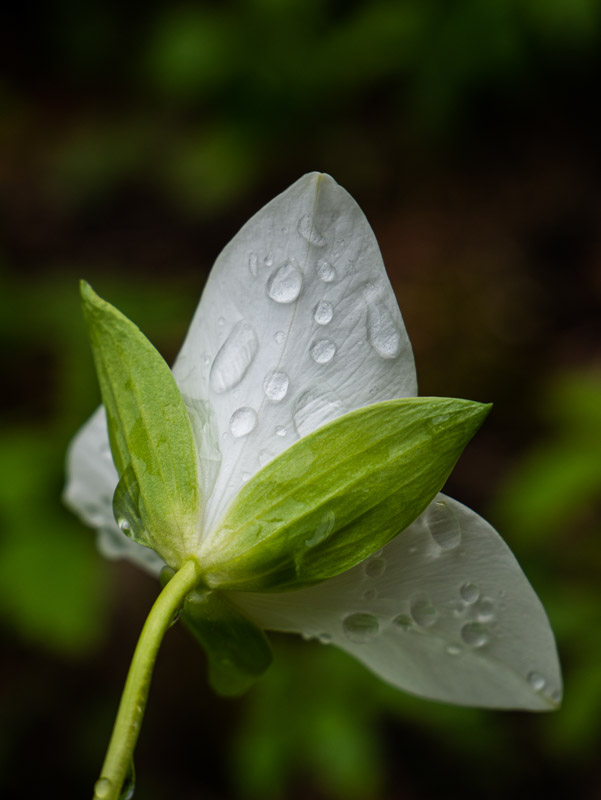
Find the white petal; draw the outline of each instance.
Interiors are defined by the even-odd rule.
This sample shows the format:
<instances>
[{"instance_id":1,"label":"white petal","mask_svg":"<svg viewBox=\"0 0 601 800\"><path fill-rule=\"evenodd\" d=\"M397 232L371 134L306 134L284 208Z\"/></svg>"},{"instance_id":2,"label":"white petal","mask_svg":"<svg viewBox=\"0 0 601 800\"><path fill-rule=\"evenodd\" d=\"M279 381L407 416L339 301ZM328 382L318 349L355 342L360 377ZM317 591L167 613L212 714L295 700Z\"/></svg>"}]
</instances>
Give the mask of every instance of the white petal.
<instances>
[{"instance_id":1,"label":"white petal","mask_svg":"<svg viewBox=\"0 0 601 800\"><path fill-rule=\"evenodd\" d=\"M553 635L542 605L507 546L492 527L477 514L456 501L440 495L426 512L382 551L354 569L309 589L279 594L232 594L232 598L258 623L268 629L297 632L330 641L353 655L386 681L413 694L464 705L545 710L558 706L561 695L561 676Z\"/></svg>"},{"instance_id":2,"label":"white petal","mask_svg":"<svg viewBox=\"0 0 601 800\"><path fill-rule=\"evenodd\" d=\"M109 558L127 558L153 573L159 573L164 563L155 552L134 542L121 531L115 521L112 509L112 499L118 480L118 474L111 457L104 406L100 406L75 436L69 448L66 467L67 481L63 497L65 503L88 525L98 530L98 546L102 553Z\"/></svg>"},{"instance_id":3,"label":"white petal","mask_svg":"<svg viewBox=\"0 0 601 800\"><path fill-rule=\"evenodd\" d=\"M304 176L252 218L221 253L210 276L174 370L183 394L192 398L211 400L224 461L206 511L206 527L210 530L246 479L303 435L342 414L380 400L417 394L413 354L372 230L356 202L328 176L314 173Z\"/></svg>"}]
</instances>

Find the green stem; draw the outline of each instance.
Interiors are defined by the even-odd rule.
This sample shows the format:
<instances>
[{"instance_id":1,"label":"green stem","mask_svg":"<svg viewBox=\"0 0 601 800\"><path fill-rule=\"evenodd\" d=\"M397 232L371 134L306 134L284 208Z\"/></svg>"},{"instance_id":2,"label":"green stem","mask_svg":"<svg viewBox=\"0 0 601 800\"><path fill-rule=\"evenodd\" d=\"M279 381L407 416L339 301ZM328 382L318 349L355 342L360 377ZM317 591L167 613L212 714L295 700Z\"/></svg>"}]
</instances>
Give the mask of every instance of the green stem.
<instances>
[{"instance_id":1,"label":"green stem","mask_svg":"<svg viewBox=\"0 0 601 800\"><path fill-rule=\"evenodd\" d=\"M146 704L154 665L160 644L176 613L180 609L187 594L200 582L201 576L198 562L192 558L185 562L163 589L154 604L146 620L133 656L114 726L99 780L95 784L94 800L118 800L123 783L129 771Z\"/></svg>"}]
</instances>

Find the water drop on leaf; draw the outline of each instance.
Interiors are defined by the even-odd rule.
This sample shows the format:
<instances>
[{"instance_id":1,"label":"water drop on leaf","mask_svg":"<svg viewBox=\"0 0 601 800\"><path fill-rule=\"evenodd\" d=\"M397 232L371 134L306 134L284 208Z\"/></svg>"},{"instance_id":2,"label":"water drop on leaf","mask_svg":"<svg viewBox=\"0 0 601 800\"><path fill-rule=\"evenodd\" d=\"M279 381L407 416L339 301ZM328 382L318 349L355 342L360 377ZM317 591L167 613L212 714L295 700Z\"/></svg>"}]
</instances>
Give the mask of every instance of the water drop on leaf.
<instances>
[{"instance_id":1,"label":"water drop on leaf","mask_svg":"<svg viewBox=\"0 0 601 800\"><path fill-rule=\"evenodd\" d=\"M346 636L351 642L360 644L367 643L374 639L379 634L379 623L377 619L373 614L365 613L353 613L345 617L343 621L343 630Z\"/></svg>"}]
</instances>

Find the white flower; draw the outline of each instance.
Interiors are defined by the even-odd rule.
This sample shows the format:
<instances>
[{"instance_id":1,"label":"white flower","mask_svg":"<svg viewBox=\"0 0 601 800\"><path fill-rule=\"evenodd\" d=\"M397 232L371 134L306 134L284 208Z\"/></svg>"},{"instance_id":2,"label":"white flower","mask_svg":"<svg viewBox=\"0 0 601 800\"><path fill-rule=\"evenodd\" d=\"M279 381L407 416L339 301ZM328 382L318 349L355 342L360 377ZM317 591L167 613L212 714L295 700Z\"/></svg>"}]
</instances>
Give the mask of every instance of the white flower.
<instances>
[{"instance_id":1,"label":"white flower","mask_svg":"<svg viewBox=\"0 0 601 800\"><path fill-rule=\"evenodd\" d=\"M304 176L252 218L222 252L212 272L173 371L194 421L205 428L200 458L205 499L204 536L208 537L245 482L269 461L306 434L348 412L384 400L417 395L417 385L410 343L371 228L355 201L328 176L315 173ZM421 516L379 552L352 569L309 588L277 593L227 593L233 602L263 629L295 632L329 642L352 654L385 680L410 693L464 705L541 710L557 707L561 697L561 677L553 635L541 604L509 549L491 526L470 509L440 494ZM96 412L75 438L69 454L66 502L99 532L99 548L110 557L127 557L156 573L163 564L158 555L127 538L114 522L111 503L118 476L111 458L103 408Z\"/></svg>"}]
</instances>

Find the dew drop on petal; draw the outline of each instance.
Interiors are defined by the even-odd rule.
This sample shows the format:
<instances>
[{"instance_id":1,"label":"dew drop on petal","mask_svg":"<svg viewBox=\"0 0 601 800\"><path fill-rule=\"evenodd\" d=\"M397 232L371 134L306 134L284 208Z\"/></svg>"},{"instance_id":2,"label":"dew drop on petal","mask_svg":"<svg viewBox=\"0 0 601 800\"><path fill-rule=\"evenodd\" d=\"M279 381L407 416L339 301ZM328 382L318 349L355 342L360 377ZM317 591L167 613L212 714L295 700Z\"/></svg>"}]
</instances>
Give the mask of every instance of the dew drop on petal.
<instances>
[{"instance_id":1,"label":"dew drop on petal","mask_svg":"<svg viewBox=\"0 0 601 800\"><path fill-rule=\"evenodd\" d=\"M263 385L264 392L267 398L273 402L279 402L284 399L287 393L289 385L289 377L285 372L274 369L269 372L265 377Z\"/></svg>"},{"instance_id":2,"label":"dew drop on petal","mask_svg":"<svg viewBox=\"0 0 601 800\"><path fill-rule=\"evenodd\" d=\"M450 644L445 649L447 654L452 656L456 656L460 654L461 653L461 649L458 645Z\"/></svg>"},{"instance_id":3,"label":"dew drop on petal","mask_svg":"<svg viewBox=\"0 0 601 800\"><path fill-rule=\"evenodd\" d=\"M367 560L364 564L364 572L366 576L373 578L379 578L384 574L387 565L385 559L372 557Z\"/></svg>"},{"instance_id":4,"label":"dew drop on petal","mask_svg":"<svg viewBox=\"0 0 601 800\"><path fill-rule=\"evenodd\" d=\"M276 435L280 437L285 437L287 434L287 428L281 425L277 425L279 426L276 426L275 431Z\"/></svg>"},{"instance_id":5,"label":"dew drop on petal","mask_svg":"<svg viewBox=\"0 0 601 800\"><path fill-rule=\"evenodd\" d=\"M211 387L216 393L222 393L231 389L238 385L244 377L255 357L258 349L258 339L254 328L245 321L239 321L233 328L217 354L211 367L209 379Z\"/></svg>"},{"instance_id":6,"label":"dew drop on petal","mask_svg":"<svg viewBox=\"0 0 601 800\"><path fill-rule=\"evenodd\" d=\"M349 641L360 644L372 641L379 634L379 623L376 617L369 613L361 612L348 615L343 619L343 631Z\"/></svg>"},{"instance_id":7,"label":"dew drop on petal","mask_svg":"<svg viewBox=\"0 0 601 800\"><path fill-rule=\"evenodd\" d=\"M369 342L378 355L389 360L395 358L399 355L401 347L401 340L399 328L397 324L390 313L382 303L369 304L367 311L367 333Z\"/></svg>"},{"instance_id":8,"label":"dew drop on petal","mask_svg":"<svg viewBox=\"0 0 601 800\"><path fill-rule=\"evenodd\" d=\"M479 599L480 595L480 591L476 585L469 581L465 581L461 586L459 591L460 595L464 602L470 605L475 603Z\"/></svg>"},{"instance_id":9,"label":"dew drop on petal","mask_svg":"<svg viewBox=\"0 0 601 800\"><path fill-rule=\"evenodd\" d=\"M304 214L299 220L297 226L298 233L308 242L318 247L322 247L326 245L326 240L318 230L314 226L313 216L309 214Z\"/></svg>"},{"instance_id":10,"label":"dew drop on petal","mask_svg":"<svg viewBox=\"0 0 601 800\"><path fill-rule=\"evenodd\" d=\"M422 595L413 599L410 605L410 613L415 622L422 627L430 627L435 623L438 617L438 612L428 597Z\"/></svg>"},{"instance_id":11,"label":"dew drop on petal","mask_svg":"<svg viewBox=\"0 0 601 800\"><path fill-rule=\"evenodd\" d=\"M123 518L121 519L120 519L118 523L119 527L123 533L128 534L131 530L131 528L130 524L127 519Z\"/></svg>"},{"instance_id":12,"label":"dew drop on petal","mask_svg":"<svg viewBox=\"0 0 601 800\"><path fill-rule=\"evenodd\" d=\"M340 400L331 392L321 392L316 389L309 389L300 395L295 402L295 408L293 416L295 428L299 436L302 437L345 413L346 409Z\"/></svg>"},{"instance_id":13,"label":"dew drop on petal","mask_svg":"<svg viewBox=\"0 0 601 800\"><path fill-rule=\"evenodd\" d=\"M536 671L532 671L528 674L527 678L529 685L536 691L541 691L545 688L546 684L546 680L543 675Z\"/></svg>"},{"instance_id":14,"label":"dew drop on petal","mask_svg":"<svg viewBox=\"0 0 601 800\"><path fill-rule=\"evenodd\" d=\"M302 274L294 262L288 261L276 269L270 276L267 282L267 293L270 298L276 302L282 304L289 304L295 301L299 296L302 286L303 281Z\"/></svg>"},{"instance_id":15,"label":"dew drop on petal","mask_svg":"<svg viewBox=\"0 0 601 800\"><path fill-rule=\"evenodd\" d=\"M325 259L319 259L316 266L316 272L319 278L326 283L330 283L334 281L337 276L335 268Z\"/></svg>"},{"instance_id":16,"label":"dew drop on petal","mask_svg":"<svg viewBox=\"0 0 601 800\"><path fill-rule=\"evenodd\" d=\"M458 518L454 510L443 500L437 500L428 507L426 514L426 523L434 540L442 550L450 550L456 548L461 542L461 530Z\"/></svg>"},{"instance_id":17,"label":"dew drop on petal","mask_svg":"<svg viewBox=\"0 0 601 800\"><path fill-rule=\"evenodd\" d=\"M263 260L266 266L270 267L273 263L274 259L273 252L269 251Z\"/></svg>"},{"instance_id":18,"label":"dew drop on petal","mask_svg":"<svg viewBox=\"0 0 601 800\"><path fill-rule=\"evenodd\" d=\"M249 271L252 277L256 277L258 269L258 256L255 252L251 252L248 261L248 265Z\"/></svg>"},{"instance_id":19,"label":"dew drop on petal","mask_svg":"<svg viewBox=\"0 0 601 800\"><path fill-rule=\"evenodd\" d=\"M483 597L478 603L476 607L476 614L478 621L483 622L493 620L495 613L495 604L492 598L488 597Z\"/></svg>"},{"instance_id":20,"label":"dew drop on petal","mask_svg":"<svg viewBox=\"0 0 601 800\"><path fill-rule=\"evenodd\" d=\"M400 614L393 619L393 624L402 630L405 631L409 630L413 625L413 619L407 614Z\"/></svg>"},{"instance_id":21,"label":"dew drop on petal","mask_svg":"<svg viewBox=\"0 0 601 800\"><path fill-rule=\"evenodd\" d=\"M324 632L317 634L317 637L318 641L322 644L329 644L332 642L332 638L331 634Z\"/></svg>"},{"instance_id":22,"label":"dew drop on petal","mask_svg":"<svg viewBox=\"0 0 601 800\"><path fill-rule=\"evenodd\" d=\"M274 335L274 339L277 344L283 344L285 340L286 336L284 331L277 331Z\"/></svg>"},{"instance_id":23,"label":"dew drop on petal","mask_svg":"<svg viewBox=\"0 0 601 800\"><path fill-rule=\"evenodd\" d=\"M478 622L469 622L462 626L461 631L461 637L468 646L476 648L481 647L488 643L489 639L488 629L482 624Z\"/></svg>"},{"instance_id":24,"label":"dew drop on petal","mask_svg":"<svg viewBox=\"0 0 601 800\"><path fill-rule=\"evenodd\" d=\"M232 414L229 424L230 430L233 436L238 438L247 435L255 428L257 421L257 415L253 408L245 407L241 407Z\"/></svg>"},{"instance_id":25,"label":"dew drop on petal","mask_svg":"<svg viewBox=\"0 0 601 800\"><path fill-rule=\"evenodd\" d=\"M336 347L335 343L327 339L321 339L313 343L310 348L310 354L312 359L318 364L326 364L333 358L336 352Z\"/></svg>"},{"instance_id":26,"label":"dew drop on petal","mask_svg":"<svg viewBox=\"0 0 601 800\"><path fill-rule=\"evenodd\" d=\"M330 323L333 317L334 310L331 302L325 300L321 300L316 307L314 311L314 320L320 325L326 325Z\"/></svg>"}]
</instances>

